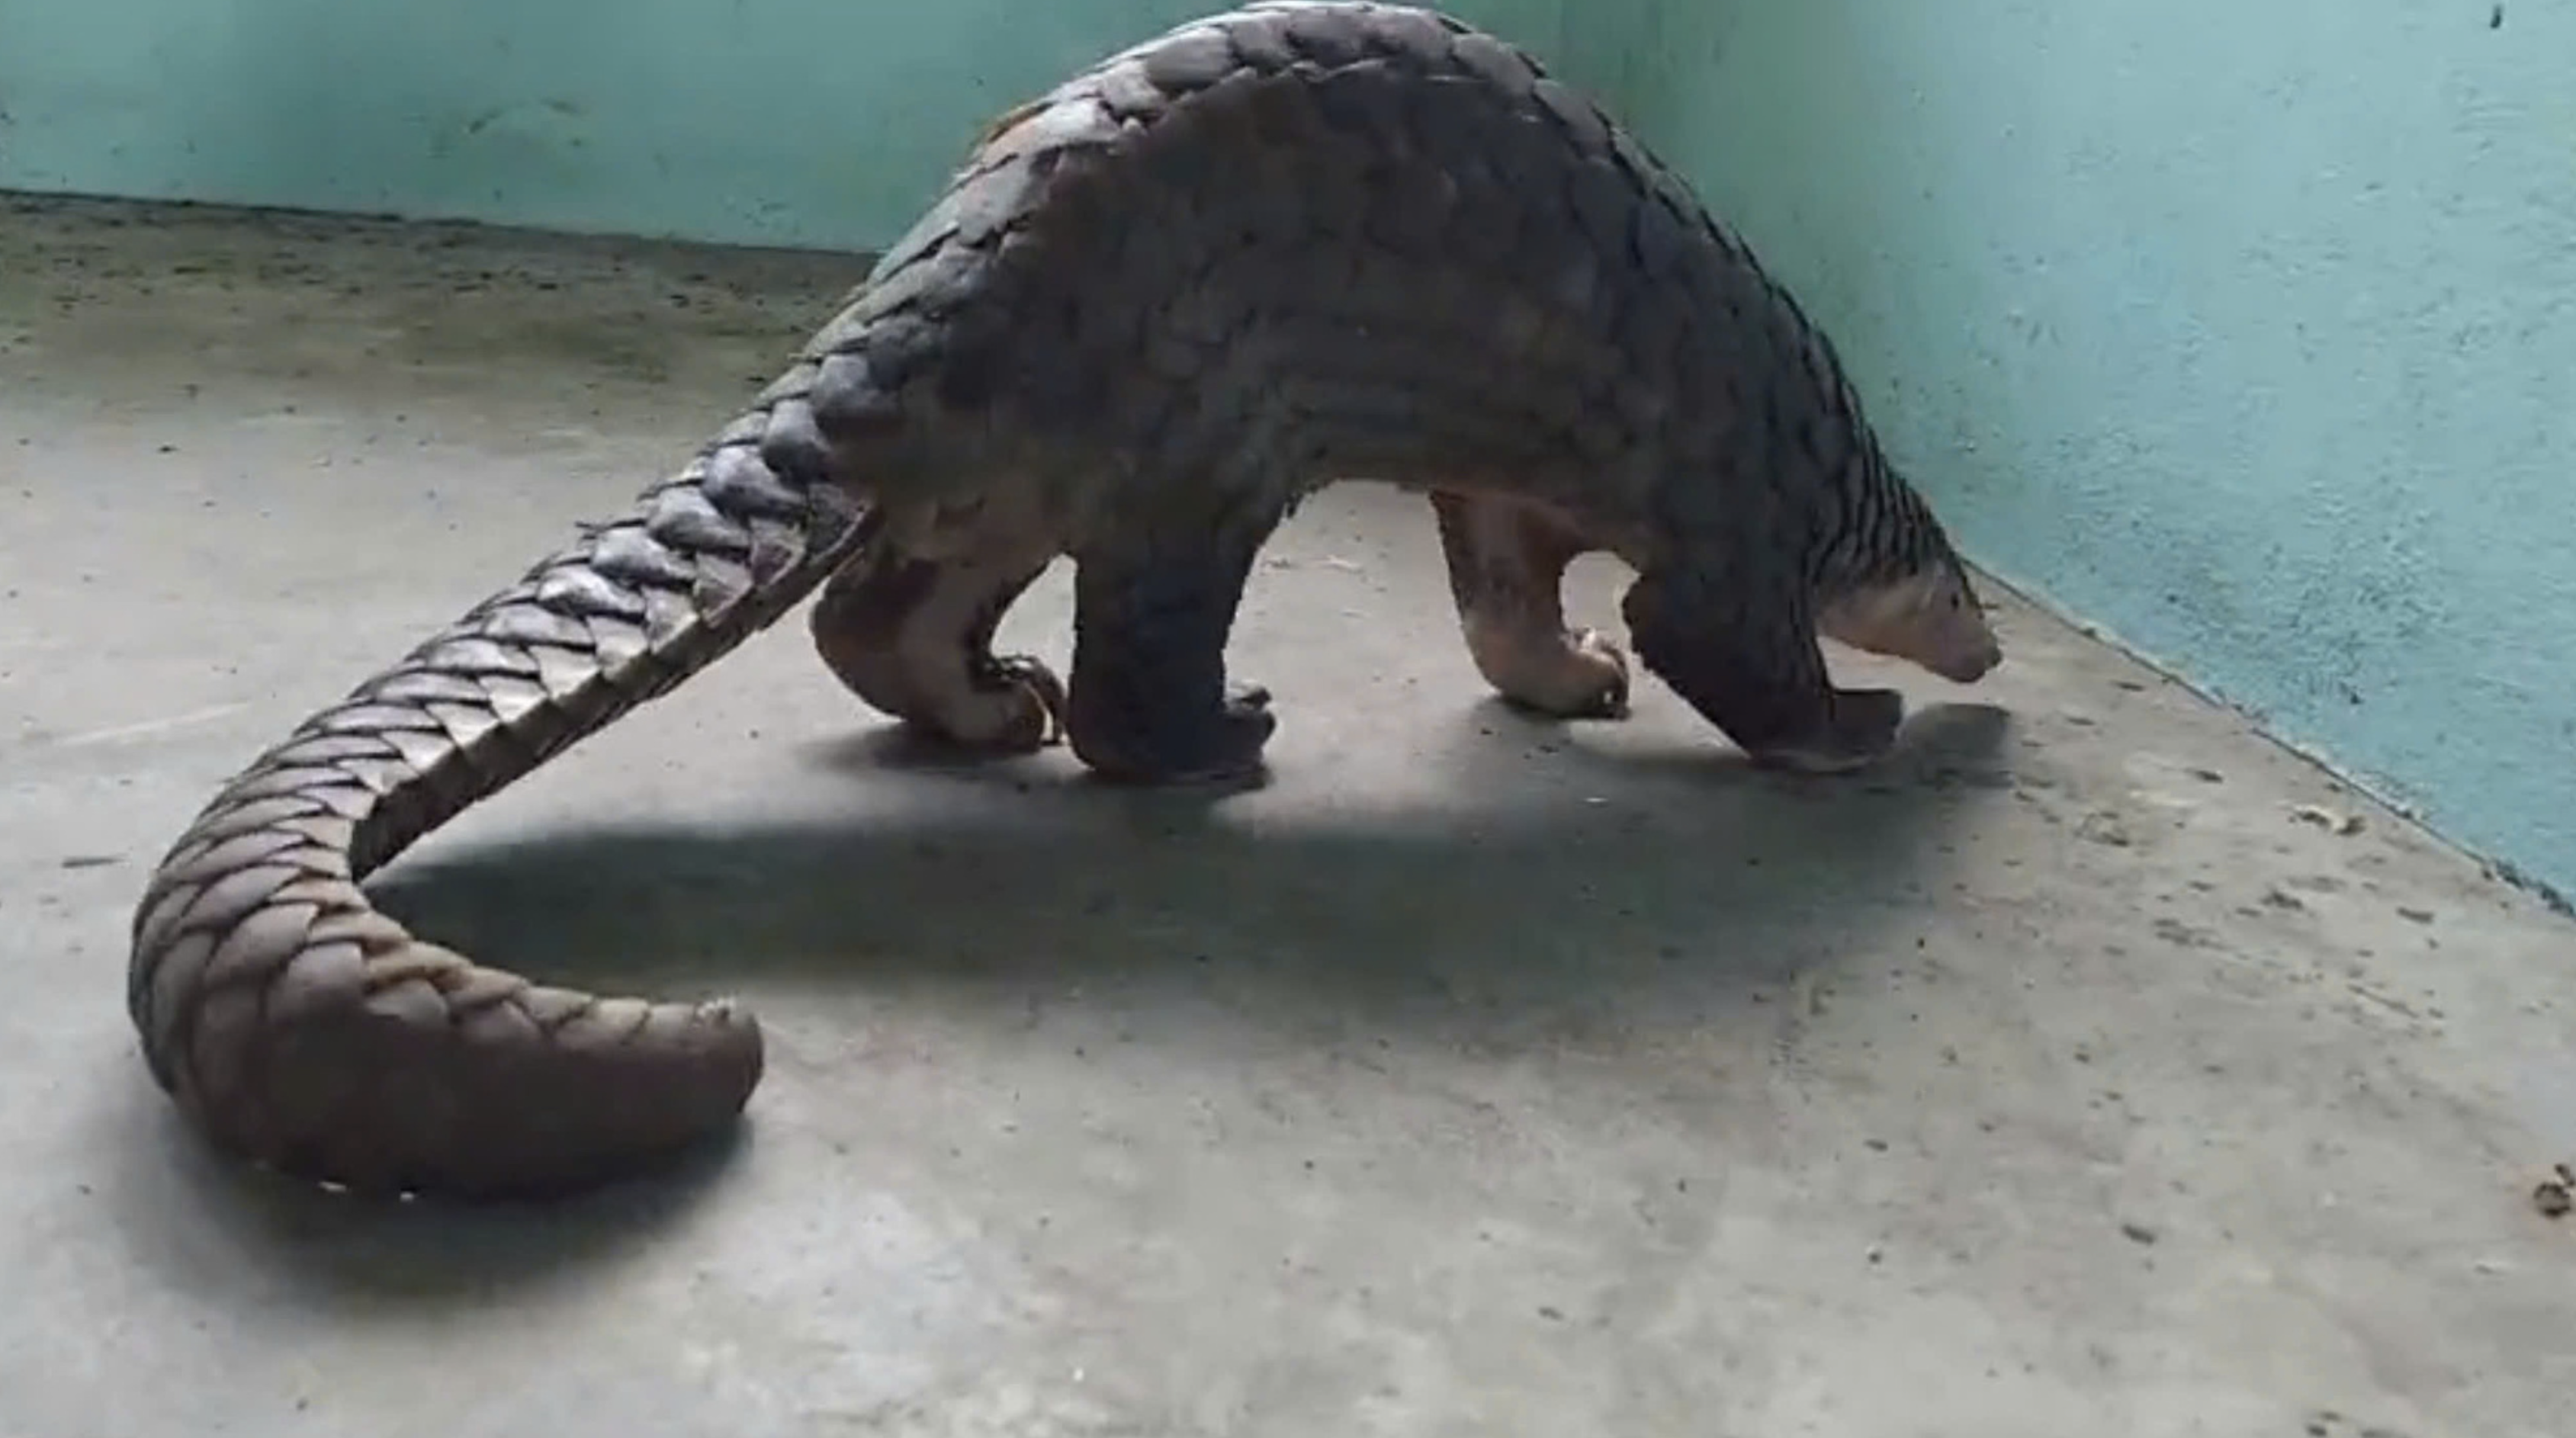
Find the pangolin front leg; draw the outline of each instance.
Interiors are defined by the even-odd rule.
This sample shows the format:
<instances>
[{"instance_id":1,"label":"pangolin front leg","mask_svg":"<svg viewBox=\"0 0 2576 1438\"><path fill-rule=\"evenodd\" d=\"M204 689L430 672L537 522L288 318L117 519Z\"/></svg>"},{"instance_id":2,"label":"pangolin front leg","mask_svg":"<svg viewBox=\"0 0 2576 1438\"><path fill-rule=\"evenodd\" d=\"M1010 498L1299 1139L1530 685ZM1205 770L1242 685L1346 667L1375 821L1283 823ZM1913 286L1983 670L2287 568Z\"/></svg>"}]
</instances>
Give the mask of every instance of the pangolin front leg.
<instances>
[{"instance_id":1,"label":"pangolin front leg","mask_svg":"<svg viewBox=\"0 0 2576 1438\"><path fill-rule=\"evenodd\" d=\"M1265 687L1228 682L1225 649L1256 553L1268 533L1221 531L1212 536L1179 532L1155 542L1124 538L1076 553L1075 644L1066 728L1075 756L1102 778L1136 784L1232 783L1259 777L1265 745L1277 726Z\"/></svg>"},{"instance_id":2,"label":"pangolin front leg","mask_svg":"<svg viewBox=\"0 0 2576 1438\"><path fill-rule=\"evenodd\" d=\"M1771 555L1738 555L1728 574L1673 568L1648 571L1623 596L1622 609L1639 661L1760 764L1812 773L1840 773L1864 767L1892 749L1903 715L1902 696L1889 689L1844 690L1832 686L1807 602L1787 568ZM1754 577L1777 571L1777 582L1760 582Z\"/></svg>"},{"instance_id":3,"label":"pangolin front leg","mask_svg":"<svg viewBox=\"0 0 2576 1438\"><path fill-rule=\"evenodd\" d=\"M1614 642L1593 629L1568 627L1562 608L1562 579L1572 560L1597 547L1563 519L1541 507L1496 496L1435 492L1431 496L1452 595L1468 650L1480 674L1511 703L1559 718L1611 718L1627 713L1631 685L1625 656Z\"/></svg>"},{"instance_id":4,"label":"pangolin front leg","mask_svg":"<svg viewBox=\"0 0 2576 1438\"><path fill-rule=\"evenodd\" d=\"M925 559L890 545L863 554L828 581L811 612L808 626L818 654L841 683L868 704L963 752L1000 757L1033 752L1056 738L1066 709L1065 687L1047 666L1032 655L995 656L992 641L1002 616L1043 571L1052 555L1029 546L996 546L949 559Z\"/></svg>"}]
</instances>

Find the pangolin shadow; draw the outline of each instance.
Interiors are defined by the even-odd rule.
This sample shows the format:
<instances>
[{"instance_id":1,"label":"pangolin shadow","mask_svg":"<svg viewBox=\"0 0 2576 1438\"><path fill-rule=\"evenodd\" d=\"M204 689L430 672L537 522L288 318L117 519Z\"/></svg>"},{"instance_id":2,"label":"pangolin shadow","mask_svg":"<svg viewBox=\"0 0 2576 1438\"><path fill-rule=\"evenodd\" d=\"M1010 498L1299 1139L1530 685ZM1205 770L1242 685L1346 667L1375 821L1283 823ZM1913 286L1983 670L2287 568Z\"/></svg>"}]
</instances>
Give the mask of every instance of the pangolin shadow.
<instances>
[{"instance_id":1,"label":"pangolin shadow","mask_svg":"<svg viewBox=\"0 0 2576 1438\"><path fill-rule=\"evenodd\" d=\"M1239 986L1248 1013L1315 1014L1457 1039L1607 991L1653 1006L1674 983L1742 989L1784 981L1808 955L1864 953L1943 840L1943 823L1979 791L2005 787L2001 711L1958 705L1919 712L1894 755L1867 774L1813 780L1754 769L1723 748L1607 753L1504 711L1471 711L1436 756L1448 798L1418 813L1317 811L1293 821L1233 823L1222 792L1131 790L1095 784L1068 765L871 769L851 755L885 753L896 740L820 744L817 760L849 785L930 789L929 800L824 823L586 827L465 848L433 862L398 864L369 886L381 908L414 930L491 962L555 982L670 998L738 991L764 1012L877 984L1059 987L1067 981ZM1464 991L1484 1001L1463 1005L1405 997Z\"/></svg>"},{"instance_id":2,"label":"pangolin shadow","mask_svg":"<svg viewBox=\"0 0 2576 1438\"><path fill-rule=\"evenodd\" d=\"M521 1298L531 1289L594 1278L599 1268L635 1251L646 1234L665 1233L723 1187L721 1181L756 1137L745 1124L632 1180L551 1202L466 1205L350 1197L248 1166L214 1150L160 1095L118 1085L114 1171L100 1189L121 1209L110 1229L134 1247L136 1260L174 1286L195 1290L249 1284L273 1302L275 1285L342 1320L402 1319L429 1308L485 1303L504 1291ZM238 1293L218 1292L211 1306L238 1306ZM237 1266L257 1273L256 1280L226 1275Z\"/></svg>"}]
</instances>

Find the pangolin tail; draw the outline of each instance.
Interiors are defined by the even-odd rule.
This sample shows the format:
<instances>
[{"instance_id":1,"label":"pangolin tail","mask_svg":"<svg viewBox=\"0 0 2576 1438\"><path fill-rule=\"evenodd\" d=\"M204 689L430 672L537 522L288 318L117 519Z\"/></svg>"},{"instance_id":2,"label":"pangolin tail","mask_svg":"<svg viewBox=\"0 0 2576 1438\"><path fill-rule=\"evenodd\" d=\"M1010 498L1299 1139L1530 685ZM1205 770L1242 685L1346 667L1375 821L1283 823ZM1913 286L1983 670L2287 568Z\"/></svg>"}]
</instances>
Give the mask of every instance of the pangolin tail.
<instances>
[{"instance_id":1,"label":"pangolin tail","mask_svg":"<svg viewBox=\"0 0 2576 1438\"><path fill-rule=\"evenodd\" d=\"M708 665L783 616L863 544L871 513L823 479L824 453L805 400L815 365L792 369L680 471L643 491L624 516L587 531L338 702L313 715L230 780L189 825L151 876L134 916L128 1002L151 1073L216 1146L285 1174L361 1192L420 1192L467 1198L529 1197L593 1185L708 1138L733 1122L761 1078L764 1048L756 1021L731 1002L656 1003L541 986L419 939L370 906L358 883L447 820Z\"/></svg>"}]
</instances>

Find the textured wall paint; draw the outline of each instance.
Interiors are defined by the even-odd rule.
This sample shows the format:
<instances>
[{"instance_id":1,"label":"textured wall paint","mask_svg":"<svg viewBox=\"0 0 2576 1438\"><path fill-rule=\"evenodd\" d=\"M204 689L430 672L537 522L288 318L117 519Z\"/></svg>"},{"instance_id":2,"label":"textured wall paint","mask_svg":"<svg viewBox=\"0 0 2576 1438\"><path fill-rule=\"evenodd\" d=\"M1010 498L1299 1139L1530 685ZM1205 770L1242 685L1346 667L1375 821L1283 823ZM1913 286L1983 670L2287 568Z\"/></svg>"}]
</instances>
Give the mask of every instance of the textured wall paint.
<instances>
[{"instance_id":1,"label":"textured wall paint","mask_svg":"<svg viewBox=\"0 0 2576 1438\"><path fill-rule=\"evenodd\" d=\"M2165 0L1800 0L1673 3L1644 17L1624 84L1658 151L1684 167L1836 336L1897 451L1982 561L2263 717L2274 731L2402 800L2455 839L2576 894L2576 7L2525 0Z\"/></svg>"},{"instance_id":2,"label":"textured wall paint","mask_svg":"<svg viewBox=\"0 0 2576 1438\"><path fill-rule=\"evenodd\" d=\"M0 0L0 188L389 213L743 243L857 248L888 243L928 200L991 115L1096 58L1217 4L1214 0L545 0L447 0L418 6L299 0ZM1457 11L1543 53L1558 37L1560 0L1462 0Z\"/></svg>"}]
</instances>

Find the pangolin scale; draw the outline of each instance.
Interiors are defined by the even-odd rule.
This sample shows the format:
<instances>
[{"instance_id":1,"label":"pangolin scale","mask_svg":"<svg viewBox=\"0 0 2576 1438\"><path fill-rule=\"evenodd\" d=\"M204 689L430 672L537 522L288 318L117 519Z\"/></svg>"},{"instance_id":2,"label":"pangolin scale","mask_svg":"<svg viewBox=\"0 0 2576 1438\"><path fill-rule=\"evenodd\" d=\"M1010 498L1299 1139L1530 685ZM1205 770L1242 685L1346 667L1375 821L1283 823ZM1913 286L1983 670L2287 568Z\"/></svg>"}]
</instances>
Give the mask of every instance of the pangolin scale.
<instances>
[{"instance_id":1,"label":"pangolin scale","mask_svg":"<svg viewBox=\"0 0 2576 1438\"><path fill-rule=\"evenodd\" d=\"M565 1192L635 1171L732 1124L762 1075L760 1030L731 1002L657 1003L547 988L420 940L370 906L359 882L444 821L712 662L816 592L811 632L832 673L869 704L973 752L1023 753L1062 732L1083 764L1132 783L1219 782L1253 773L1275 721L1266 691L1228 680L1223 649L1254 554L1301 496L1344 477L1384 479L1430 497L1468 650L1501 693L1550 714L1614 716L1627 704L1627 659L1609 640L1564 626L1556 588L1572 557L1606 549L1638 572L1621 605L1637 660L1751 755L1807 769L1852 768L1887 749L1902 711L1895 693L1830 685L1820 633L1972 681L2000 657L1959 557L1926 505L1884 458L1829 343L1738 241L1620 127L1514 47L1433 10L1334 0L1256 5L1191 22L1089 68L994 124L934 205L761 394L678 470L289 734L221 788L151 875L134 920L128 1004L152 1075L218 1147L285 1173L347 1189L491 1197ZM1070 680L988 647L1001 613L1051 561L1074 560L1076 629Z\"/></svg>"}]
</instances>

